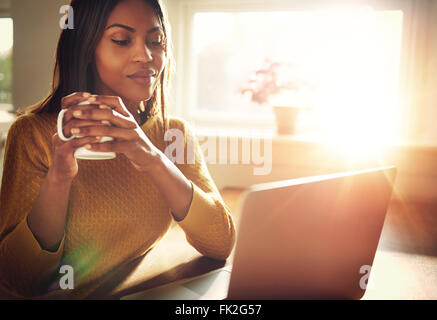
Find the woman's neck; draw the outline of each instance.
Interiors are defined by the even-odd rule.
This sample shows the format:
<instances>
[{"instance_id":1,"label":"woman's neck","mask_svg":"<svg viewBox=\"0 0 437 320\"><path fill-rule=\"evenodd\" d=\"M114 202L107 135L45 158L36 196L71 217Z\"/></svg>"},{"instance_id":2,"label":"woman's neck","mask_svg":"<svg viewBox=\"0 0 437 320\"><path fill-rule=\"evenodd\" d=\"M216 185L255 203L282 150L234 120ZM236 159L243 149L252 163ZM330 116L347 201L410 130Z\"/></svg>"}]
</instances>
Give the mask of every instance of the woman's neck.
<instances>
[{"instance_id":1,"label":"woman's neck","mask_svg":"<svg viewBox=\"0 0 437 320\"><path fill-rule=\"evenodd\" d=\"M139 104L141 103L137 102L133 102L128 100L129 99L122 98L123 102L128 110L134 117L137 123L139 124L141 120L140 117L139 113L138 115Z\"/></svg>"}]
</instances>

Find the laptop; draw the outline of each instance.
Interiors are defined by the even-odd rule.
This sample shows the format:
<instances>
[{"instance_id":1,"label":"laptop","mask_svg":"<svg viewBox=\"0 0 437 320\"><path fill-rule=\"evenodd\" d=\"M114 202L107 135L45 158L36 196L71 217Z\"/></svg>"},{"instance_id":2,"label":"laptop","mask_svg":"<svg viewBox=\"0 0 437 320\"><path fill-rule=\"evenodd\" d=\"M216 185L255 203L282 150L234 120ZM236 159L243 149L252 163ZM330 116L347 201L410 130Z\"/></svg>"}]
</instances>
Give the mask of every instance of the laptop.
<instances>
[{"instance_id":1,"label":"laptop","mask_svg":"<svg viewBox=\"0 0 437 320\"><path fill-rule=\"evenodd\" d=\"M128 295L121 299L178 300L221 299L359 299L364 295L366 287L363 283L363 270L370 270L374 259L392 192L396 173L395 167L384 167L372 169L338 173L255 185L243 196L242 209L232 267L226 267L195 278L188 279Z\"/></svg>"}]
</instances>

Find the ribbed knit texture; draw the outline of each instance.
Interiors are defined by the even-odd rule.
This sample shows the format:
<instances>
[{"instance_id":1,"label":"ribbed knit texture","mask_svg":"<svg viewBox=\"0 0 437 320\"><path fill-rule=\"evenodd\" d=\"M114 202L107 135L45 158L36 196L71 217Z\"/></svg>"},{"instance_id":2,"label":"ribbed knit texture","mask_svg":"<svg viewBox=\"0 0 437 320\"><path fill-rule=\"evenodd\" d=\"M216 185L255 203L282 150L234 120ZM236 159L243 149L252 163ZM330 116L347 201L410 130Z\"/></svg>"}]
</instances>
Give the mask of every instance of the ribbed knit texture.
<instances>
[{"instance_id":1,"label":"ribbed knit texture","mask_svg":"<svg viewBox=\"0 0 437 320\"><path fill-rule=\"evenodd\" d=\"M83 298L88 294L83 288L97 285L99 278L118 265L144 254L160 240L168 230L173 219L169 208L161 195L145 173L138 172L124 155L118 154L115 159L102 161L78 160L79 172L73 181L70 193L65 235L57 252L49 252L42 249L27 225L26 218L32 208L52 161L52 147L51 140L55 130L57 114L32 114L19 117L9 130L6 144L0 203L0 291L5 295L15 294L26 297L42 294L34 288L39 288L48 274L57 274L61 265L67 264L73 266L75 274L75 288L72 292L72 297ZM235 239L235 233L232 219L207 170L200 147L190 129L184 121L172 118L169 123L171 128L181 129L185 137L185 152L188 142L194 142L194 164L176 164L182 172L193 184L193 199L187 217L178 223L186 233L188 241L202 254L218 259L225 259L231 252ZM156 116L147 121L142 128L152 143L163 152L165 148L162 117ZM56 278L52 283L56 289Z\"/></svg>"}]
</instances>

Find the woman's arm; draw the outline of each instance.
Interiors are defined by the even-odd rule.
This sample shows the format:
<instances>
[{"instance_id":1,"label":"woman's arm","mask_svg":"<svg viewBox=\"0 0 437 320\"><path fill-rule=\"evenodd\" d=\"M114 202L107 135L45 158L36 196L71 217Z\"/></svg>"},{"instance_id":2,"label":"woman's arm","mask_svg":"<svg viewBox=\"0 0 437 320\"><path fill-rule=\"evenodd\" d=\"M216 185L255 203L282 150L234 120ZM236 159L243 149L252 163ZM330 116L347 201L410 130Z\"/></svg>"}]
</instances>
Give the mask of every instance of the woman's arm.
<instances>
[{"instance_id":1,"label":"woman's arm","mask_svg":"<svg viewBox=\"0 0 437 320\"><path fill-rule=\"evenodd\" d=\"M74 178L78 172L78 166L77 161L74 157L74 153L76 149L90 143L98 141L101 138L91 137L79 138L66 142L62 141L56 132L52 138L53 151L52 149L52 163L44 180L41 186L39 194L30 212L27 217L27 221L29 228L44 250L53 251L57 251L64 234L68 203L71 185ZM86 93L75 93L63 98L62 105L66 107L70 107L82 102L90 99L90 94ZM66 135L72 134L65 127L69 128L74 119L70 118L64 121L64 130ZM81 108L96 108L96 106L81 106Z\"/></svg>"},{"instance_id":2,"label":"woman's arm","mask_svg":"<svg viewBox=\"0 0 437 320\"><path fill-rule=\"evenodd\" d=\"M194 164L184 164L176 166L168 157L159 151L152 164L145 170L168 204L175 219L186 233L188 242L204 255L221 260L227 258L232 251L235 241L235 230L232 218L210 176L203 158L200 147L191 132L183 127L179 127L191 141L194 145L195 160ZM187 150L185 143L185 155Z\"/></svg>"},{"instance_id":3,"label":"woman's arm","mask_svg":"<svg viewBox=\"0 0 437 320\"><path fill-rule=\"evenodd\" d=\"M168 205L171 209L174 217L177 221L183 220L188 212L192 201L193 191L191 183L173 163L163 154L160 151L156 156L156 160L154 161L154 165L150 166L146 172L165 199Z\"/></svg>"},{"instance_id":4,"label":"woman's arm","mask_svg":"<svg viewBox=\"0 0 437 320\"><path fill-rule=\"evenodd\" d=\"M56 191L61 191L60 187L49 183L47 172L47 156L46 151L50 151L50 133L39 129L48 125L35 126L42 119L36 116L25 116L19 118L10 128L6 145L0 200L0 281L6 286L18 294L29 296L33 295L35 286L41 279L56 267L62 257L63 241L58 245L59 249L55 252L47 251L44 245L38 241L38 232L33 232L29 227L27 220L28 215L32 210L40 194L46 194L45 198L50 202L60 196ZM34 210L35 215L44 208L45 204L38 200L40 210ZM45 231L50 234L50 229ZM53 219L53 215L47 218Z\"/></svg>"},{"instance_id":5,"label":"woman's arm","mask_svg":"<svg viewBox=\"0 0 437 320\"><path fill-rule=\"evenodd\" d=\"M177 167L184 176L192 183L193 189L193 195L189 210L184 219L178 223L186 233L188 242L195 247L198 251L207 256L218 259L226 259L232 251L235 241L235 228L231 214L224 202L208 170L203 154L203 152L193 131L185 121L178 119L170 119L170 127L183 133L184 141L184 163L177 164Z\"/></svg>"},{"instance_id":6,"label":"woman's arm","mask_svg":"<svg viewBox=\"0 0 437 320\"><path fill-rule=\"evenodd\" d=\"M70 190L72 181L64 179L59 179L50 169L45 179L43 182L38 196L30 212L27 217L27 221L29 228L39 243L42 249L53 252L57 251L64 234L65 223Z\"/></svg>"},{"instance_id":7,"label":"woman's arm","mask_svg":"<svg viewBox=\"0 0 437 320\"><path fill-rule=\"evenodd\" d=\"M235 231L231 216L211 178L203 158L201 149L193 135L183 121L173 121L169 128L180 130L185 138L184 145L185 154L187 154L187 145L185 141L190 141L194 147L195 160L193 164L175 165L151 142L145 133L138 125L132 115L124 116L120 112L128 112L121 99L117 97L98 95L93 104L104 105L100 108L80 111L75 106L66 111L79 119L105 122L112 125L73 128L76 135L88 137L108 136L114 138L112 142L92 143L88 149L92 151L114 152L124 154L134 167L138 170L148 174L166 200L176 219L187 235L187 239L198 251L207 256L219 259L224 259L231 253L235 240ZM163 132L156 132L156 136L163 136ZM116 109L114 110L108 109L106 105Z\"/></svg>"},{"instance_id":8,"label":"woman's arm","mask_svg":"<svg viewBox=\"0 0 437 320\"><path fill-rule=\"evenodd\" d=\"M73 132L77 135L90 137L97 136L109 136L117 139L111 142L101 143L95 141L91 144L89 149L93 151L102 151L111 150L112 152L123 153L137 170L147 173L165 199L173 214L176 220L182 220L185 216L190 206L193 191L191 183L173 163L156 147L151 142L142 130L138 125L133 115L129 113L122 100L118 97L97 95L92 102L97 108L88 108L84 109L79 106L70 106L66 114L66 118L74 117L78 119L66 125L66 130ZM73 124L83 120L83 124L89 121L95 121L98 123L105 121L112 125L75 127Z\"/></svg>"},{"instance_id":9,"label":"woman's arm","mask_svg":"<svg viewBox=\"0 0 437 320\"><path fill-rule=\"evenodd\" d=\"M71 183L77 171L77 163L73 156L74 150L82 145L97 141L96 137L89 137L81 139L74 139L66 143L61 142L52 130L53 122L44 116L34 115L26 115L17 119L9 130L5 151L4 165L0 198L0 281L4 282L9 288L27 296L33 294L34 285L55 268L61 259L63 250L63 236Z\"/></svg>"}]
</instances>

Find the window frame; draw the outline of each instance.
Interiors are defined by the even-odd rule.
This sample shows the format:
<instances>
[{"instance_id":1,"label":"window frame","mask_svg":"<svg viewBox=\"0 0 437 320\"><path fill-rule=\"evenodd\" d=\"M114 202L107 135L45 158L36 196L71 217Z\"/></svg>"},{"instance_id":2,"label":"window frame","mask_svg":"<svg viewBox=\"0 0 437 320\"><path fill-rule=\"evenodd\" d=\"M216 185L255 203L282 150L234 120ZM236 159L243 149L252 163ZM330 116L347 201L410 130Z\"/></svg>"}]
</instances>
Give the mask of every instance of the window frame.
<instances>
[{"instance_id":1,"label":"window frame","mask_svg":"<svg viewBox=\"0 0 437 320\"><path fill-rule=\"evenodd\" d=\"M10 0L0 0L0 19L3 18L9 18L13 20L11 9L11 4ZM12 112L14 107L13 108L13 103L11 103L9 108L10 109L5 111L9 112ZM1 134L1 129L0 131L0 136ZM13 94L13 92L10 93ZM1 136L0 138L1 140Z\"/></svg>"},{"instance_id":2,"label":"window frame","mask_svg":"<svg viewBox=\"0 0 437 320\"><path fill-rule=\"evenodd\" d=\"M271 0L267 2L260 0L167 0L169 7L169 14L172 24L177 70L173 84L172 111L179 116L189 119L199 126L230 127L250 128L256 126L263 129L272 128L272 121L249 119L236 119L232 116L216 114L209 112L201 113L193 108L195 96L190 86L193 82L193 74L189 72L193 67L192 37L194 14L198 12L230 12L253 11L302 10L317 10L334 6L351 6L351 1L337 1L309 0L305 1L293 0ZM397 127L402 141L414 141L416 136L420 133L419 119L425 111L425 103L418 104L418 82L424 78L426 65L424 61L425 55L427 26L430 18L427 13L430 5L428 1L410 0L355 0L352 5L368 5L377 10L401 10L403 15L402 46L400 60L401 64L399 73L398 96L401 115Z\"/></svg>"},{"instance_id":3,"label":"window frame","mask_svg":"<svg viewBox=\"0 0 437 320\"><path fill-rule=\"evenodd\" d=\"M0 0L0 18L12 18L11 13L11 0Z\"/></svg>"},{"instance_id":4,"label":"window frame","mask_svg":"<svg viewBox=\"0 0 437 320\"><path fill-rule=\"evenodd\" d=\"M10 13L8 16L7 13L8 11L9 10L0 8L0 19L3 19L8 18L12 20L12 24L13 23L13 19ZM5 105L10 107L6 109L3 108L0 108L0 111L5 111L10 113L13 112L14 107L13 106L13 102L9 104L3 104L1 105ZM13 88L12 88L10 93L12 97L13 95ZM12 49L13 51L13 46ZM12 54L13 56L13 53ZM13 60L13 57L12 58ZM13 70L12 71L13 73Z\"/></svg>"}]
</instances>

